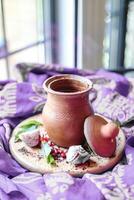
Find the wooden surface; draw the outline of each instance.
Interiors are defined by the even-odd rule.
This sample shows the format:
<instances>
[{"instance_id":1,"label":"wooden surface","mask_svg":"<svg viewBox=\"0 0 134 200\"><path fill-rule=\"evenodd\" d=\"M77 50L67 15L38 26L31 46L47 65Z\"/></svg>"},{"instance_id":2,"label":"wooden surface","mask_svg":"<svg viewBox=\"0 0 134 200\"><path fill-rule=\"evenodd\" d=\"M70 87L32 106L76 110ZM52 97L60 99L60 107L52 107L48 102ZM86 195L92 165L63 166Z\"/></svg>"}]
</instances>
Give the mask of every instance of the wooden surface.
<instances>
[{"instance_id":1,"label":"wooden surface","mask_svg":"<svg viewBox=\"0 0 134 200\"><path fill-rule=\"evenodd\" d=\"M116 151L114 156L110 158L103 158L97 155L95 155L91 157L89 162L85 164L78 166L76 166L72 164L68 164L65 160L58 162L56 160L56 166L52 166L46 162L47 161L43 158L39 158L39 148L31 148L27 146L24 142L20 141L15 143L15 135L18 131L20 126L26 122L27 121L32 119L36 119L38 121L42 122L41 115L36 115L36 116L28 118L22 122L13 130L9 143L11 153L15 160L22 165L22 166L30 171L34 172L38 172L42 174L46 173L57 172L61 171L62 172L67 172L72 175L75 176L81 176L86 173L100 173L105 171L111 168L117 164L120 160L121 159L125 144L125 138L124 134L121 129L117 138L117 146Z\"/></svg>"}]
</instances>

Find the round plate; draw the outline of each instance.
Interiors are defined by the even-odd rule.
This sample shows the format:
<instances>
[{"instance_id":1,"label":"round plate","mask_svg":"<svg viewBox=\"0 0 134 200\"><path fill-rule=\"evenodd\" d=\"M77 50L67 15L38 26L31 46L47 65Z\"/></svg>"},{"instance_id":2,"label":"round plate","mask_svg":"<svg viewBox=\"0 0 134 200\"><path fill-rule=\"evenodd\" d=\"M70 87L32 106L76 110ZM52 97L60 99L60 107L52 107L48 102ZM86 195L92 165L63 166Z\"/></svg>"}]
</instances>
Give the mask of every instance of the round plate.
<instances>
[{"instance_id":1,"label":"round plate","mask_svg":"<svg viewBox=\"0 0 134 200\"><path fill-rule=\"evenodd\" d=\"M13 130L9 143L11 153L15 160L19 163L25 168L33 172L38 172L42 174L46 173L59 172L67 172L72 175L75 176L81 176L86 173L101 173L111 168L121 160L122 154L124 150L125 142L125 137L123 132L120 128L119 134L117 138L117 145L116 149L115 154L113 157L109 158L104 158L97 155L93 155L90 159L89 162L87 162L83 164L75 166L75 165L67 163L66 160L60 161L56 161L56 165L52 165L48 164L44 158L40 158L39 153L40 150L38 146L38 148L31 148L26 145L23 141L15 142L15 135L18 131L20 126L21 126L26 122L29 120L33 119L42 122L42 118L40 113L40 115L36 115L27 119L23 121ZM109 119L105 118L107 121L111 121Z\"/></svg>"}]
</instances>

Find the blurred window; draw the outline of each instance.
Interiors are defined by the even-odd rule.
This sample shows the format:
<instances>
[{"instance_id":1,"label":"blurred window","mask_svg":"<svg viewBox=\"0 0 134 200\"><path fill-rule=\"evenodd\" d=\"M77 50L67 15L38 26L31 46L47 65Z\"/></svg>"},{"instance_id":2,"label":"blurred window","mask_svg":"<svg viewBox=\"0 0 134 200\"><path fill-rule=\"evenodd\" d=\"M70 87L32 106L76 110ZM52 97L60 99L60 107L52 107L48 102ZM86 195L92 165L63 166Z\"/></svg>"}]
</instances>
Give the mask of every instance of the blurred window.
<instances>
[{"instance_id":1,"label":"blurred window","mask_svg":"<svg viewBox=\"0 0 134 200\"><path fill-rule=\"evenodd\" d=\"M89 69L93 69L104 68L109 70L122 72L132 70L134 67L134 19L134 0L86 0L38 0L0 0L0 74L0 78L6 74L10 77L14 77L13 68L18 62L27 62L44 63L48 64L55 63L65 66Z\"/></svg>"},{"instance_id":2,"label":"blurred window","mask_svg":"<svg viewBox=\"0 0 134 200\"><path fill-rule=\"evenodd\" d=\"M14 77L13 70L14 72L14 66L19 62L27 62L44 63L45 61L45 49L44 45L45 45L44 41L43 18L44 20L43 13L43 1L41 0L11 0L1 0L0 3L0 78L6 78L6 76L10 77ZM7 73L4 72L6 71Z\"/></svg>"}]
</instances>

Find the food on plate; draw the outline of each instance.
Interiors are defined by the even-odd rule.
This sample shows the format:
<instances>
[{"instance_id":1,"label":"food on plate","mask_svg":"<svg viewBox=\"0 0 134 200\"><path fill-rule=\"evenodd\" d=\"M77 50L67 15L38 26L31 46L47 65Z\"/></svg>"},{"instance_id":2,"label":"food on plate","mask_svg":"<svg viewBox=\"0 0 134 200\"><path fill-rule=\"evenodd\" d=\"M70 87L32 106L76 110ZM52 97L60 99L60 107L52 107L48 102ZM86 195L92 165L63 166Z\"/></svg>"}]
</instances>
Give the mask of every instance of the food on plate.
<instances>
[{"instance_id":1,"label":"food on plate","mask_svg":"<svg viewBox=\"0 0 134 200\"><path fill-rule=\"evenodd\" d=\"M79 164L84 163L90 159L90 154L80 145L76 145L69 147L67 154L67 162L77 165L75 164Z\"/></svg>"},{"instance_id":2,"label":"food on plate","mask_svg":"<svg viewBox=\"0 0 134 200\"><path fill-rule=\"evenodd\" d=\"M37 146L40 142L40 132L39 127L43 125L39 122L35 120L31 120L24 123L24 124L19 127L19 131L16 133L15 138L15 142L19 142L17 141L21 140L26 143L29 147L33 147Z\"/></svg>"},{"instance_id":3,"label":"food on plate","mask_svg":"<svg viewBox=\"0 0 134 200\"><path fill-rule=\"evenodd\" d=\"M38 145L40 142L40 133L39 129L35 129L33 130L29 130L25 132L20 135L20 139L24 142L30 147L34 147Z\"/></svg>"}]
</instances>

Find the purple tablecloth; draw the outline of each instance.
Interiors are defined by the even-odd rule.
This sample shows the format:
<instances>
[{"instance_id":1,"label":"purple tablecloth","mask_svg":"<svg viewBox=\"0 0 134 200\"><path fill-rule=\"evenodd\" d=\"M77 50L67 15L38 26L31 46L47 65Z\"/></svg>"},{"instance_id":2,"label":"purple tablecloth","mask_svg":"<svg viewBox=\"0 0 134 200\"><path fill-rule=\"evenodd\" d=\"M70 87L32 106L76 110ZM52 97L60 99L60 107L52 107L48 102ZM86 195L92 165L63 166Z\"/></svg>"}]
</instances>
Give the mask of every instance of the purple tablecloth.
<instances>
[{"instance_id":1,"label":"purple tablecloth","mask_svg":"<svg viewBox=\"0 0 134 200\"><path fill-rule=\"evenodd\" d=\"M42 84L45 79L55 74L68 73L82 75L92 80L94 84L94 88L90 94L89 97L95 111L114 120L118 120L122 123L134 115L134 86L133 81L128 80L122 76L101 70L96 72L64 68L55 65L51 66L30 64L23 63L16 65L23 82L19 83L15 81L10 81L0 82L0 199L5 200L24 200L28 199L33 200L90 200L88 199L97 200L105 199L112 200L134 200L134 125L130 128L123 128L124 132L126 135L127 140L125 148L125 154L120 163L116 165L113 169L99 175L86 174L81 178L74 178L69 175L70 174L64 173L44 174L43 176L37 173L32 173L23 168L14 160L10 154L8 142L13 129L19 122L31 115L41 112L43 106L46 100L46 94L42 88Z\"/></svg>"}]
</instances>

